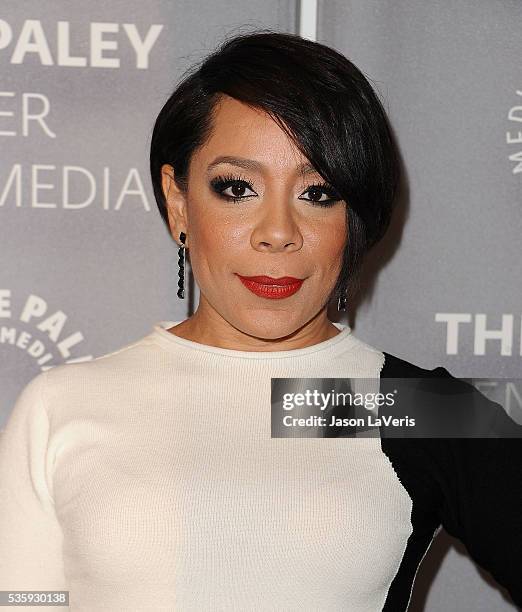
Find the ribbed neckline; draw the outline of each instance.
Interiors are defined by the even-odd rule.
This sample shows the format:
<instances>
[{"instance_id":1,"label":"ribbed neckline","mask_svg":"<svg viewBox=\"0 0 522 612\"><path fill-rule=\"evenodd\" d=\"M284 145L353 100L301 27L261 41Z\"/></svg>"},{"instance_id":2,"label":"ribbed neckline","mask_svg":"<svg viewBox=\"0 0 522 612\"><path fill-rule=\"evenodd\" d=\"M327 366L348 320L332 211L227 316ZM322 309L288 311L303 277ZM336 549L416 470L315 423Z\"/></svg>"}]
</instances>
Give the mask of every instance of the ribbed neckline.
<instances>
[{"instance_id":1,"label":"ribbed neckline","mask_svg":"<svg viewBox=\"0 0 522 612\"><path fill-rule=\"evenodd\" d=\"M301 348L282 351L245 351L223 348L196 342L183 338L166 330L169 328L179 324L183 321L159 321L153 325L151 337L159 342L166 348L172 350L177 350L181 347L189 348L194 350L199 351L243 359L252 359L265 360L285 358L297 358L332 348L347 342L351 343L356 340L351 334L351 329L348 325L344 325L336 322L332 322L341 332L333 337L326 340L310 346Z\"/></svg>"}]
</instances>

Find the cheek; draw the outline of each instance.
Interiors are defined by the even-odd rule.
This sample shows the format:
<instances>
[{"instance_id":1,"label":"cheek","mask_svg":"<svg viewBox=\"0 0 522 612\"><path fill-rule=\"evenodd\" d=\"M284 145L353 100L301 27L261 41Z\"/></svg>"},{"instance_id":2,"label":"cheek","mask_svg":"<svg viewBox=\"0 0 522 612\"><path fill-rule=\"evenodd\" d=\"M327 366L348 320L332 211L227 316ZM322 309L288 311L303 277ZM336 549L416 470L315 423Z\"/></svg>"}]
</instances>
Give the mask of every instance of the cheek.
<instances>
[{"instance_id":1,"label":"cheek","mask_svg":"<svg viewBox=\"0 0 522 612\"><path fill-rule=\"evenodd\" d=\"M236 254L244 257L245 245L249 245L249 225L242 223L238 216L214 211L209 206L204 207L195 205L192 208L193 213L190 218L190 229L193 241L191 252L191 260L194 271L199 271L201 275L205 275L207 270L217 273L227 267Z\"/></svg>"},{"instance_id":2,"label":"cheek","mask_svg":"<svg viewBox=\"0 0 522 612\"><path fill-rule=\"evenodd\" d=\"M326 267L332 278L338 275L342 267L343 253L346 245L347 237L347 219L343 208L342 215L336 215L331 219L331 223L328 224L328 229L327 238L322 240L322 244L324 249L321 254L323 262L327 262Z\"/></svg>"},{"instance_id":3,"label":"cheek","mask_svg":"<svg viewBox=\"0 0 522 612\"><path fill-rule=\"evenodd\" d=\"M332 248L338 252L343 250L347 240L348 229L345 206L338 209L332 219L329 235L331 236Z\"/></svg>"},{"instance_id":4,"label":"cheek","mask_svg":"<svg viewBox=\"0 0 522 612\"><path fill-rule=\"evenodd\" d=\"M344 208L335 211L335 212L318 220L308 226L308 242L310 246L310 252L318 254L317 261L327 262L329 268L333 269L342 264L339 261L345 248L347 237L347 225L346 214Z\"/></svg>"},{"instance_id":5,"label":"cheek","mask_svg":"<svg viewBox=\"0 0 522 612\"><path fill-rule=\"evenodd\" d=\"M330 229L329 234L329 241L333 250L337 252L342 251L346 243L347 237L347 228L346 219L343 217L336 222Z\"/></svg>"}]
</instances>

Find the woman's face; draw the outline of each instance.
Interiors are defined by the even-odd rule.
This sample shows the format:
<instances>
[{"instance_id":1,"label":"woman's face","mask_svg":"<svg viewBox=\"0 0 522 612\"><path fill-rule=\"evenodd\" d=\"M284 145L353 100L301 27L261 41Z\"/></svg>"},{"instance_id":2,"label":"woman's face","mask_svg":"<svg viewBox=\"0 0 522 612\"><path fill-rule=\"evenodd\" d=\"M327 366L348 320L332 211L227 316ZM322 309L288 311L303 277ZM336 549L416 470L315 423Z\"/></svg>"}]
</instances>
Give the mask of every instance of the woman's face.
<instances>
[{"instance_id":1,"label":"woman's face","mask_svg":"<svg viewBox=\"0 0 522 612\"><path fill-rule=\"evenodd\" d=\"M215 110L212 135L206 143L193 154L189 170L187 193L181 192L171 179L174 170L168 165L163 165L163 187L168 203L169 219L173 236L179 244L179 233L184 230L194 276L200 290L199 316L207 315L212 322L218 316L243 333L262 338L274 339L289 335L306 324L323 310L325 318L327 301L340 272L346 236L345 204L331 188L312 187L325 181L313 170L285 132L265 112L225 96ZM239 275L248 277L262 275L278 278L289 276L304 280L296 293L276 299L254 293L241 281Z\"/></svg>"}]
</instances>

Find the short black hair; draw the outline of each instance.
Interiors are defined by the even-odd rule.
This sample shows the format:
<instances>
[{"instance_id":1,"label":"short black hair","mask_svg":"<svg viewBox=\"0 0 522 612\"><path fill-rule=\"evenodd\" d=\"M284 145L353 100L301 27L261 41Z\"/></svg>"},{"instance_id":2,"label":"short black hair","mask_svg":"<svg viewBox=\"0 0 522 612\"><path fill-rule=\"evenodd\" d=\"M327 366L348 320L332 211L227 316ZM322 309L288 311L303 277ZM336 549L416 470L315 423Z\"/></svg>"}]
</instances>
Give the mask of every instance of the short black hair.
<instances>
[{"instance_id":1,"label":"short black hair","mask_svg":"<svg viewBox=\"0 0 522 612\"><path fill-rule=\"evenodd\" d=\"M166 163L173 167L177 184L186 190L191 155L211 135L213 110L223 94L267 112L290 137L297 147L319 173L337 192L346 203L348 237L343 256L342 269L331 297L353 294L358 283L362 260L367 251L380 240L388 228L401 177L399 155L384 108L366 76L345 56L326 45L289 33L261 29L227 38L209 55L186 71L157 117L152 134L150 154L150 169L154 194L162 218L169 229L165 197L162 189L161 166Z\"/></svg>"}]
</instances>

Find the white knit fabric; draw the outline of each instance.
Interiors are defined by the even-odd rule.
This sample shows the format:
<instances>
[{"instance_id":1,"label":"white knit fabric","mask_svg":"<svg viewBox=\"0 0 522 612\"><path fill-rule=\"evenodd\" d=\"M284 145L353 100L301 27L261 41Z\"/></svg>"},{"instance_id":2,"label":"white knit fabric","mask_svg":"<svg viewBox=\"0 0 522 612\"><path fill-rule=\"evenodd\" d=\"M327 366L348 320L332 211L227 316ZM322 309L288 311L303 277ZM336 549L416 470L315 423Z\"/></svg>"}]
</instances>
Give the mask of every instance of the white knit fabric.
<instances>
[{"instance_id":1,"label":"white knit fabric","mask_svg":"<svg viewBox=\"0 0 522 612\"><path fill-rule=\"evenodd\" d=\"M312 347L276 352L245 352L209 346L183 339L166 330L179 322L161 320L145 337L89 362L61 365L36 376L24 389L14 407L0 442L0 590L70 590L70 609L77 612L216 611L296 611L377 612L381 609L411 533L411 499L400 483L377 438L271 438L270 377L378 378L385 355L353 336L350 327L336 324L341 333ZM24 610L64 610L56 607L20 608Z\"/></svg>"}]
</instances>

